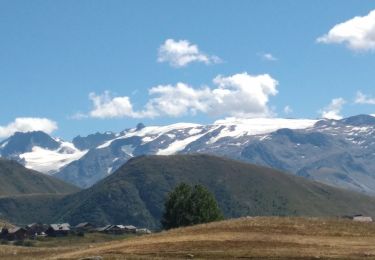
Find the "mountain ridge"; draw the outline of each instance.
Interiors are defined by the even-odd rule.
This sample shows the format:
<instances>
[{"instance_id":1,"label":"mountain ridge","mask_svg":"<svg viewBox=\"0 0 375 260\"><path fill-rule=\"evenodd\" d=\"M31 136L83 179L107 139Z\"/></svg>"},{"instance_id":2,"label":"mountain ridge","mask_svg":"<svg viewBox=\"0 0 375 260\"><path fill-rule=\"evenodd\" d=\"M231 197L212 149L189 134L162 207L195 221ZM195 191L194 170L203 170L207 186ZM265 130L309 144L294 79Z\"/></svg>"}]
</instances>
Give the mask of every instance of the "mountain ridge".
<instances>
[{"instance_id":1,"label":"mountain ridge","mask_svg":"<svg viewBox=\"0 0 375 260\"><path fill-rule=\"evenodd\" d=\"M324 119L320 120L288 119L269 118L265 119L248 119L230 118L223 120L217 120L214 124L208 125L181 123L163 126L145 126L141 124L134 128L126 129L118 133L107 132L94 134L83 137L78 136L70 143L55 139L60 145L59 149L51 151L36 146L29 152L14 156L27 167L51 174L66 181L82 187L89 187L112 173L131 158L136 156L158 154L162 155L175 154L204 153L222 156L275 168L331 185L371 194L375 194L375 117L368 115L359 115L339 120ZM3 141L0 145L0 155L4 145ZM47 162L45 158L53 158Z\"/></svg>"}]
</instances>

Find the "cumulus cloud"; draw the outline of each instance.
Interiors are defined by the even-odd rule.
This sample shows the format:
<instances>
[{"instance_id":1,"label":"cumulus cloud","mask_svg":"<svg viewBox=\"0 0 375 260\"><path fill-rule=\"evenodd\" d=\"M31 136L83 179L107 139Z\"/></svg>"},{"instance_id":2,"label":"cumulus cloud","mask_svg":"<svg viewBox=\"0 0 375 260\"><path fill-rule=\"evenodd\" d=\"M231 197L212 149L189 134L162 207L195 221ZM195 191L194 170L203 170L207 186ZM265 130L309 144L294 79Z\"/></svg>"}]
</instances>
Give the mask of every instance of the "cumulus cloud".
<instances>
[{"instance_id":1,"label":"cumulus cloud","mask_svg":"<svg viewBox=\"0 0 375 260\"><path fill-rule=\"evenodd\" d=\"M105 118L122 117L126 116L133 117L134 114L131 102L129 97L116 97L112 98L107 90L102 95L98 95L94 93L89 93L89 98L92 102L94 107L92 111L90 111L90 117Z\"/></svg>"},{"instance_id":2,"label":"cumulus cloud","mask_svg":"<svg viewBox=\"0 0 375 260\"><path fill-rule=\"evenodd\" d=\"M211 91L208 87L206 87L199 89L194 88L184 83L179 82L175 85L161 85L154 87L149 90L149 94L151 97L147 103L144 110L138 113L145 117L169 116L174 117L190 114L195 114L198 112L208 112L210 106L209 102Z\"/></svg>"},{"instance_id":3,"label":"cumulus cloud","mask_svg":"<svg viewBox=\"0 0 375 260\"><path fill-rule=\"evenodd\" d=\"M107 91L102 95L90 94L90 98L93 103L93 109L87 116L99 118L127 117L140 118L153 118L162 116L175 117L187 115L193 115L197 113L203 113L211 115L222 115L251 117L264 116L270 116L272 113L268 106L269 98L277 94L277 88L278 82L267 74L253 76L247 73L241 73L226 77L219 75L213 79L213 87L207 87L195 88L184 83L178 83L175 85L161 85L153 87L149 90L149 99L142 109L135 111L128 96L111 98Z\"/></svg>"},{"instance_id":4,"label":"cumulus cloud","mask_svg":"<svg viewBox=\"0 0 375 260\"><path fill-rule=\"evenodd\" d=\"M343 107L346 102L343 98L336 98L332 100L329 105L324 108L320 111L321 113L322 118L333 119L338 120L343 118L341 114L341 111Z\"/></svg>"},{"instance_id":5,"label":"cumulus cloud","mask_svg":"<svg viewBox=\"0 0 375 260\"><path fill-rule=\"evenodd\" d=\"M349 49L360 51L364 51L375 50L375 9L367 15L362 17L358 16L351 19L342 23L336 25L326 34L318 38L316 42L329 44L333 43L340 44L345 44Z\"/></svg>"},{"instance_id":6,"label":"cumulus cloud","mask_svg":"<svg viewBox=\"0 0 375 260\"><path fill-rule=\"evenodd\" d=\"M168 39L159 47L158 54L158 62L167 62L172 66L177 68L186 66L190 63L195 62L199 62L207 64L219 63L221 60L218 56L208 55L200 51L197 45L191 43L187 40L181 40L177 41L173 39Z\"/></svg>"},{"instance_id":7,"label":"cumulus cloud","mask_svg":"<svg viewBox=\"0 0 375 260\"><path fill-rule=\"evenodd\" d=\"M358 91L354 102L357 104L366 104L375 105L375 98L372 97L364 94L360 91Z\"/></svg>"},{"instance_id":8,"label":"cumulus cloud","mask_svg":"<svg viewBox=\"0 0 375 260\"><path fill-rule=\"evenodd\" d=\"M219 76L214 79L214 82L218 87L212 90L212 99L214 103L212 107L212 113L227 114L234 116L248 116L252 117L257 116L269 116L271 112L268 106L270 96L274 96L278 93L277 88L278 82L269 75L267 74L253 76L246 73L242 73L227 77Z\"/></svg>"},{"instance_id":9,"label":"cumulus cloud","mask_svg":"<svg viewBox=\"0 0 375 260\"><path fill-rule=\"evenodd\" d=\"M5 126L0 126L0 138L4 138L8 137L12 135L16 132L22 132L39 131L43 131L49 134L56 130L58 128L56 122L46 118L45 118L20 117L22 118L17 118L12 122Z\"/></svg>"}]
</instances>

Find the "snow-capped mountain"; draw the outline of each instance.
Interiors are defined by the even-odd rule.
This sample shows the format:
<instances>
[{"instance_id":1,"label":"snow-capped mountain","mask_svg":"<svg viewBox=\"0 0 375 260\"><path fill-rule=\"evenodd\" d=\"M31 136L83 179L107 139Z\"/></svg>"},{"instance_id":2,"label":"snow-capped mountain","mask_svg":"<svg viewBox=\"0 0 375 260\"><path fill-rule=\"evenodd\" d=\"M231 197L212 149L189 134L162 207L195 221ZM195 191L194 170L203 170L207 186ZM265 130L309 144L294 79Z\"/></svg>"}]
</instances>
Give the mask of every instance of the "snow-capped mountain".
<instances>
[{"instance_id":1,"label":"snow-capped mountain","mask_svg":"<svg viewBox=\"0 0 375 260\"><path fill-rule=\"evenodd\" d=\"M230 118L218 121L210 125L203 125L187 123L181 123L164 126L145 126L141 124L134 128L125 130L119 133L109 132L74 138L72 143L64 142L39 132L23 134L19 133L0 143L0 154L5 157L16 157L28 167L47 173L54 173L57 177L82 187L88 187L110 174L132 157L150 154L168 155L178 153L206 153L224 156L240 160L264 165L283 170L301 176L332 185L375 194L375 117L367 115L361 115L339 120L280 119L276 118L254 119L242 119Z\"/></svg>"},{"instance_id":2,"label":"snow-capped mountain","mask_svg":"<svg viewBox=\"0 0 375 260\"><path fill-rule=\"evenodd\" d=\"M34 132L30 132L24 133L18 132L0 143L0 156L13 159L18 161L25 165L28 168L48 174L52 174L55 173L63 167L73 161L80 159L87 151L78 149L71 143L56 139L41 131L36 131Z\"/></svg>"},{"instance_id":3,"label":"snow-capped mountain","mask_svg":"<svg viewBox=\"0 0 375 260\"><path fill-rule=\"evenodd\" d=\"M99 145L95 148L90 150L79 160L72 162L61 170L56 176L65 180L76 184L82 187L88 187L110 174L131 158L135 156L150 154L166 155L178 153L200 152L223 155L231 157L238 158L239 150L258 135L269 133L281 128L300 129L311 127L316 123L316 120L294 119L238 119L231 118L218 121L211 125L203 125L187 123L181 123L164 126L150 126L146 127L139 125L135 128L126 130L116 135L115 138L108 140Z\"/></svg>"},{"instance_id":4,"label":"snow-capped mountain","mask_svg":"<svg viewBox=\"0 0 375 260\"><path fill-rule=\"evenodd\" d=\"M260 140L252 142L243 149L240 156L242 160L270 166L279 169L335 186L375 194L375 117L364 115L360 115L341 120L323 120L316 123L314 127L301 130L282 129L267 135L263 135Z\"/></svg>"}]
</instances>

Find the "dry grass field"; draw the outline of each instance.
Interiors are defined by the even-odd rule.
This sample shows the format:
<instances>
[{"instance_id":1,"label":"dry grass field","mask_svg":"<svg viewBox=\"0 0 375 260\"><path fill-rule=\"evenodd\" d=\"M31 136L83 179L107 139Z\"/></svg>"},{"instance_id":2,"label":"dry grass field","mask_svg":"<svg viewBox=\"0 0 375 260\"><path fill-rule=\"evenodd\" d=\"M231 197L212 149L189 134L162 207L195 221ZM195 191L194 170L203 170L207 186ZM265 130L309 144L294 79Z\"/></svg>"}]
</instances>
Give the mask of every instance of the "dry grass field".
<instances>
[{"instance_id":1,"label":"dry grass field","mask_svg":"<svg viewBox=\"0 0 375 260\"><path fill-rule=\"evenodd\" d=\"M80 259L93 256L100 256L106 259L182 259L190 258L199 259L233 259L237 258L252 259L375 259L375 223L359 223L348 220L333 219L274 217L258 217L254 218L243 218L172 230L155 234L107 242L90 242L70 244L62 243L54 248L38 247L29 248L10 246L0 246L0 258L5 260L12 259Z\"/></svg>"}]
</instances>

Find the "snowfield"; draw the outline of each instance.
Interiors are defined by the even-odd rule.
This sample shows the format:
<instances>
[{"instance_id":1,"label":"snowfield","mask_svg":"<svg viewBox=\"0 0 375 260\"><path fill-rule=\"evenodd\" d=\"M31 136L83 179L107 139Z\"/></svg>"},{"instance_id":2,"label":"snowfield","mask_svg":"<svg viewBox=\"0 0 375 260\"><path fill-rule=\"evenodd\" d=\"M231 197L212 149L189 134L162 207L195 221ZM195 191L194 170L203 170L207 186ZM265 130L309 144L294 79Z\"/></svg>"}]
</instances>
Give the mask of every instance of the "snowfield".
<instances>
[{"instance_id":1,"label":"snowfield","mask_svg":"<svg viewBox=\"0 0 375 260\"><path fill-rule=\"evenodd\" d=\"M47 174L52 174L56 172L66 165L74 161L79 159L88 152L86 151L81 151L75 148L72 144L64 142L60 148L56 150L50 150L46 149L36 146L33 147L31 152L24 153L19 155L21 159L25 160L25 167Z\"/></svg>"}]
</instances>

